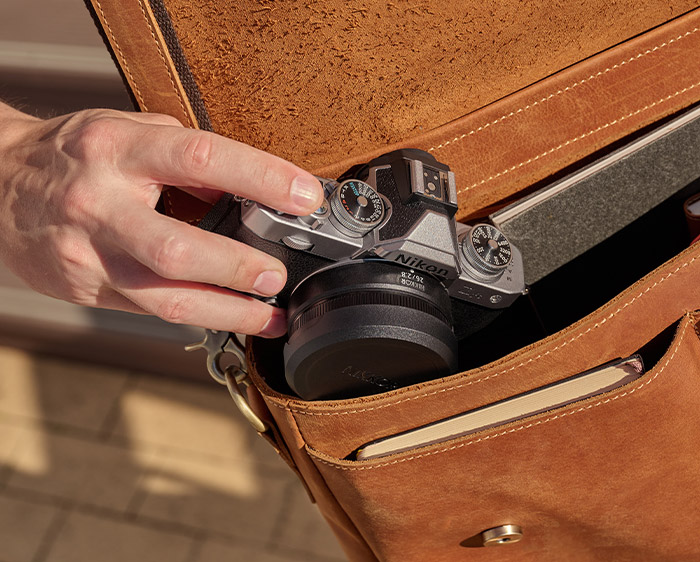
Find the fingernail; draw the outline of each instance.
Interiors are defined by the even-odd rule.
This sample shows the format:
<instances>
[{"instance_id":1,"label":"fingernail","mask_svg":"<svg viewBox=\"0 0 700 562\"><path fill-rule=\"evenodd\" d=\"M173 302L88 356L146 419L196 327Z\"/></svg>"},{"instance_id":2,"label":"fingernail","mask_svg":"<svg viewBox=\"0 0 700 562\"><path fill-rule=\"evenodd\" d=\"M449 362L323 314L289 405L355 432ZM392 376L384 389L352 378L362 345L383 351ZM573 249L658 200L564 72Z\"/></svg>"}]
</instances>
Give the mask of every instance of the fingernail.
<instances>
[{"instance_id":1,"label":"fingernail","mask_svg":"<svg viewBox=\"0 0 700 562\"><path fill-rule=\"evenodd\" d=\"M277 294L284 286L285 280L283 275L279 271L271 270L262 272L257 278L253 286L254 291L262 295L270 296Z\"/></svg>"},{"instance_id":2,"label":"fingernail","mask_svg":"<svg viewBox=\"0 0 700 562\"><path fill-rule=\"evenodd\" d=\"M292 182L290 192L291 199L294 203L303 209L312 212L322 205L323 195L321 185L318 180L304 176L297 176Z\"/></svg>"},{"instance_id":3,"label":"fingernail","mask_svg":"<svg viewBox=\"0 0 700 562\"><path fill-rule=\"evenodd\" d=\"M285 309L275 308L270 318L259 334L260 336L270 338L277 338L283 336L287 331L287 322Z\"/></svg>"}]
</instances>

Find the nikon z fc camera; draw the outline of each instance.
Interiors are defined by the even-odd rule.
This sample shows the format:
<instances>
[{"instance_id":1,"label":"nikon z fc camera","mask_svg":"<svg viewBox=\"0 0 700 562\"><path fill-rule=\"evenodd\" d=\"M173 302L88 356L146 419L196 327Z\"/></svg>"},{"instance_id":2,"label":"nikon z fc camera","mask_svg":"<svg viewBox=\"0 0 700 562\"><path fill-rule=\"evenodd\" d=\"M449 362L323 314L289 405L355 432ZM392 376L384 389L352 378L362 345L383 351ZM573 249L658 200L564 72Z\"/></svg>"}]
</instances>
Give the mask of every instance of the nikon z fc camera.
<instances>
[{"instance_id":1,"label":"nikon z fc camera","mask_svg":"<svg viewBox=\"0 0 700 562\"><path fill-rule=\"evenodd\" d=\"M381 392L454 373L457 369L457 340L477 331L490 322L498 310L509 306L525 289L521 253L491 224L464 225L455 221L457 194L454 173L430 154L416 149L393 151L364 165L354 167L337 180L319 178L325 193L324 204L311 215L299 217L281 213L249 200L240 201L240 213L236 218L232 236L280 259L288 269L288 282L278 297L279 304L288 308L288 340L283 351L287 383L301 398L309 400L345 398Z\"/></svg>"}]
</instances>

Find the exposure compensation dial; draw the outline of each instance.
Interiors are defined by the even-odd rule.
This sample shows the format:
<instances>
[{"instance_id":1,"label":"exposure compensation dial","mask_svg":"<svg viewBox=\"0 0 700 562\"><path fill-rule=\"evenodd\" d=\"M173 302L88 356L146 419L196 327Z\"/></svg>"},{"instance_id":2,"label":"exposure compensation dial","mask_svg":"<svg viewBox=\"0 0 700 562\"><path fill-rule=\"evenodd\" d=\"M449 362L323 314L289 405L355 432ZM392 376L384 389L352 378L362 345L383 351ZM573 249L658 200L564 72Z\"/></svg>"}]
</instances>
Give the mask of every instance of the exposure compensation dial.
<instances>
[{"instance_id":1,"label":"exposure compensation dial","mask_svg":"<svg viewBox=\"0 0 700 562\"><path fill-rule=\"evenodd\" d=\"M499 277L510 263L512 258L512 251L510 243L502 232L492 225L486 224L476 224L462 241L462 253L468 263L480 276L491 277Z\"/></svg>"}]
</instances>

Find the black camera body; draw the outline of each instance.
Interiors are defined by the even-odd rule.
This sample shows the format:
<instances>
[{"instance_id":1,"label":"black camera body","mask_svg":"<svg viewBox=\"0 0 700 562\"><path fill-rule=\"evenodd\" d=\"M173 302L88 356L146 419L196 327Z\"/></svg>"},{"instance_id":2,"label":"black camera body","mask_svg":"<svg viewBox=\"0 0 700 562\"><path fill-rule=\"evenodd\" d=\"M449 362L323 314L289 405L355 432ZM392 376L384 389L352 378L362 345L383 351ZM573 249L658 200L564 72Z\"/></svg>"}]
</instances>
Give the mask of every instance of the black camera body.
<instances>
[{"instance_id":1,"label":"black camera body","mask_svg":"<svg viewBox=\"0 0 700 562\"><path fill-rule=\"evenodd\" d=\"M491 224L469 226L456 222L457 192L454 173L428 153L414 148L395 151L349 170L336 180L319 178L325 193L324 204L311 215L300 217L284 214L249 200L242 200L233 237L279 258L288 269L288 282L278 297L279 304L288 308L288 340L284 349L286 378L292 390L305 399L336 399L380 392L453 373L457 368L457 340L482 329L504 308L513 303L525 288L521 253Z\"/></svg>"}]
</instances>

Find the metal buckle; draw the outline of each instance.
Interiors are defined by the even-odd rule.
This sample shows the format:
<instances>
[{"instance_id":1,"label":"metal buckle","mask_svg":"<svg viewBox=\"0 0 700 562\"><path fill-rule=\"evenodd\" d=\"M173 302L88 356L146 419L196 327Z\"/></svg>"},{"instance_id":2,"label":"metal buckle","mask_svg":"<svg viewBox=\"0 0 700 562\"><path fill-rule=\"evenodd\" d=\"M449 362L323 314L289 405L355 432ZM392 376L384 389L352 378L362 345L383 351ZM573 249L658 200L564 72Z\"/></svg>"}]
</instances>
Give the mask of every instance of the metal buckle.
<instances>
[{"instance_id":1,"label":"metal buckle","mask_svg":"<svg viewBox=\"0 0 700 562\"><path fill-rule=\"evenodd\" d=\"M248 388L252 383L246 369L245 349L234 333L211 330L206 330L204 339L200 342L185 346L186 352L204 348L207 352L207 368L209 373L216 382L227 387L234 402L244 416L258 432L263 433L269 430L269 425L264 421L253 411L244 394L241 387ZM226 354L233 354L239 363L222 368L221 359Z\"/></svg>"}]
</instances>

